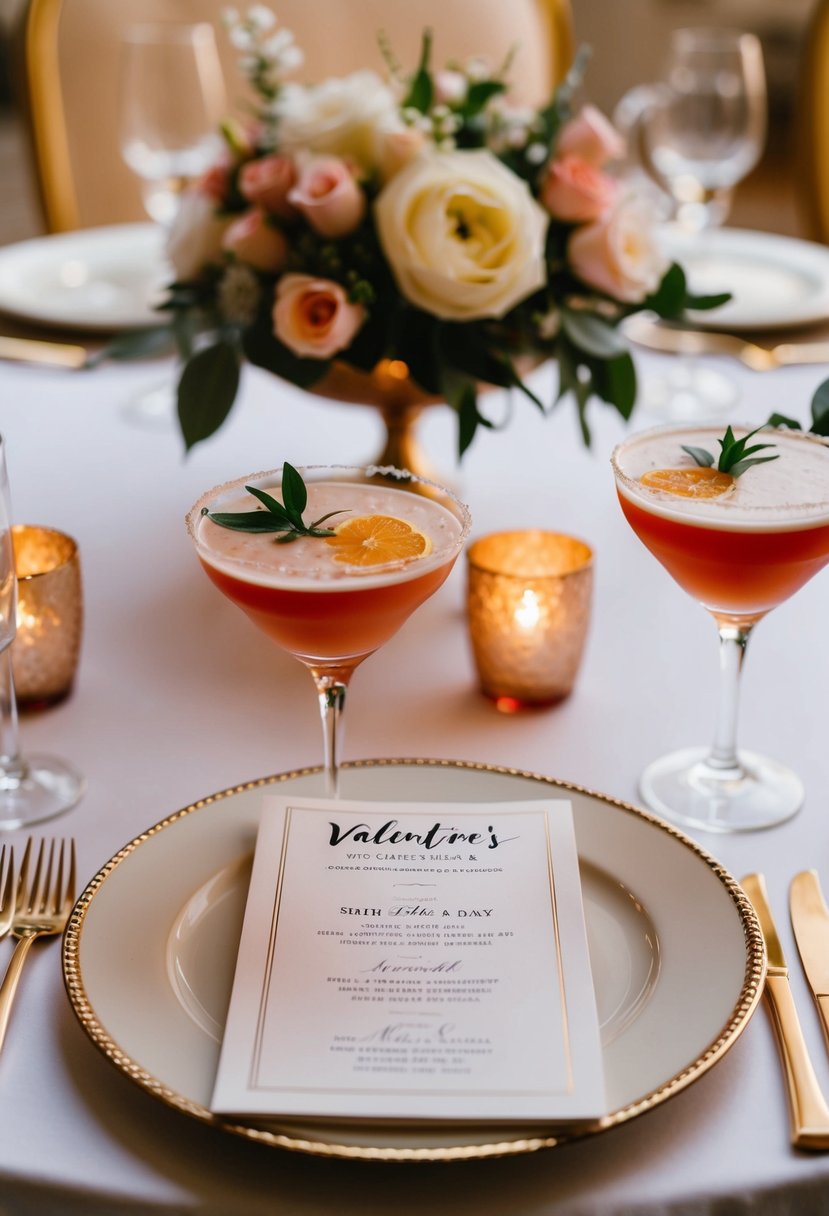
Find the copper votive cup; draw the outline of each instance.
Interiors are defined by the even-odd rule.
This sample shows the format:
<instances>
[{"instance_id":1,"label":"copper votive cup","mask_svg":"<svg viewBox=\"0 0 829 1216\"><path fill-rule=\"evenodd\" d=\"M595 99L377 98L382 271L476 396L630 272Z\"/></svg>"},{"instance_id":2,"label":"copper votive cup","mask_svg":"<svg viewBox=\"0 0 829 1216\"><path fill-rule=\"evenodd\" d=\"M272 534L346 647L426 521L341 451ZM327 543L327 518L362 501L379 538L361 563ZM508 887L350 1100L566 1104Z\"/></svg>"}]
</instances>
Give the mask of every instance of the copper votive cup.
<instances>
[{"instance_id":1,"label":"copper votive cup","mask_svg":"<svg viewBox=\"0 0 829 1216\"><path fill-rule=\"evenodd\" d=\"M593 579L593 551L586 543L574 537L540 530L499 532L478 539L468 548L468 619L471 644L481 689L503 713L554 705L570 695L581 662L590 619Z\"/></svg>"},{"instance_id":2,"label":"copper votive cup","mask_svg":"<svg viewBox=\"0 0 829 1216\"><path fill-rule=\"evenodd\" d=\"M12 532L18 587L16 634L12 649L13 674L18 705L28 709L42 708L54 704L67 696L72 688L78 664L83 620L82 589L78 549L75 540L60 531L38 526L16 525Z\"/></svg>"}]
</instances>

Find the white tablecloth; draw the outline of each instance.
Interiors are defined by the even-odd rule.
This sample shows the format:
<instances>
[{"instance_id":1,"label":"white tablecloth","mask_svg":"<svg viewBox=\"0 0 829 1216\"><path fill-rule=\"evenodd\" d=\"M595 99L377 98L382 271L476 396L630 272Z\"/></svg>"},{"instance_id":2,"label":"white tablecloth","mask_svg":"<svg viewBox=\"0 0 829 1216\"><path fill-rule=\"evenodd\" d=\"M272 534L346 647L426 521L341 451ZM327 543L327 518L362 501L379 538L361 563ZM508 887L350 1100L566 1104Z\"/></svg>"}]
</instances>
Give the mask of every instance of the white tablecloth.
<instances>
[{"instance_id":1,"label":"white tablecloth","mask_svg":"<svg viewBox=\"0 0 829 1216\"><path fill-rule=\"evenodd\" d=\"M275 465L362 460L375 454L380 430L372 411L323 403L247 368L240 400L224 430L185 460L177 431L140 429L123 419L129 395L165 375L165 364L66 373L0 366L0 427L6 436L16 518L64 528L80 542L87 604L84 645L76 693L60 707L22 721L23 749L59 752L89 775L88 794L72 813L38 830L75 833L84 881L138 832L196 798L258 776L318 762L321 753L316 703L307 673L271 645L208 584L192 555L182 518L201 490L228 477ZM791 1151L781 1073L765 1009L761 1007L731 1051L689 1090L629 1124L569 1146L519 1159L453 1165L383 1166L325 1161L258 1147L200 1125L140 1092L97 1052L77 1023L63 991L56 943L37 947L24 977L0 1066L0 1213L190 1212L297 1216L509 1212L511 1216L715 1212L825 1212L829 1203L829 1157ZM581 535L597 549L595 613L584 666L573 698L554 710L503 717L476 690L463 617L463 561L448 583L356 677L349 697L346 757L423 756L478 760L550 774L635 802L637 775L648 760L675 746L708 741L712 730L717 666L715 627L639 545L618 511L607 455L625 429L612 410L593 404L594 447L584 451L569 402L544 421L531 404L518 399L509 429L481 435L459 470L454 463L454 418L434 409L421 427L426 448L472 506L475 535L500 528L541 526ZM829 617L829 576L823 574L762 624L751 644L745 678L740 740L790 763L807 782L807 803L795 820L770 832L698 839L735 874L764 870L793 970L795 993L820 1080L829 1093L829 1061L799 968L785 910L788 880L797 869L815 865L829 885L829 748L826 744L826 622ZM807 419L810 395L827 369L790 369L762 376L728 366L743 393L735 418L759 422L774 408ZM552 371L541 369L535 383L551 398ZM638 360L645 375L661 364L653 356ZM656 421L640 409L636 427Z\"/></svg>"}]
</instances>

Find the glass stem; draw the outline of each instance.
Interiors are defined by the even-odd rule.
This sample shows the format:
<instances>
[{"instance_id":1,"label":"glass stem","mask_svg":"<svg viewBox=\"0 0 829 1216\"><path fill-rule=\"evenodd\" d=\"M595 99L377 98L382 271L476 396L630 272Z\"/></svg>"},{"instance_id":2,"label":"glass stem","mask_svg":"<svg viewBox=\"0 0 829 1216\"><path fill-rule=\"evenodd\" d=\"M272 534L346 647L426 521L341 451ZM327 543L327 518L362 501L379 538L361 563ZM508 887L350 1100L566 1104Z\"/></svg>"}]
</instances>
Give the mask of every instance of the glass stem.
<instances>
[{"instance_id":1,"label":"glass stem","mask_svg":"<svg viewBox=\"0 0 829 1216\"><path fill-rule=\"evenodd\" d=\"M737 722L739 705L740 679L746 648L752 625L718 624L720 647L720 687L718 711L714 742L708 760L710 767L724 771L740 772L741 767L736 748Z\"/></svg>"},{"instance_id":2,"label":"glass stem","mask_svg":"<svg viewBox=\"0 0 829 1216\"><path fill-rule=\"evenodd\" d=\"M324 754L324 773L326 794L330 797L339 797L339 766L340 748L342 741L342 721L348 684L352 671L339 668L332 670L310 668L317 688L323 732Z\"/></svg>"},{"instance_id":3,"label":"glass stem","mask_svg":"<svg viewBox=\"0 0 829 1216\"><path fill-rule=\"evenodd\" d=\"M26 773L26 766L19 753L19 736L17 703L14 686L12 663L12 648L9 644L0 655L0 786L7 788L18 785Z\"/></svg>"}]
</instances>

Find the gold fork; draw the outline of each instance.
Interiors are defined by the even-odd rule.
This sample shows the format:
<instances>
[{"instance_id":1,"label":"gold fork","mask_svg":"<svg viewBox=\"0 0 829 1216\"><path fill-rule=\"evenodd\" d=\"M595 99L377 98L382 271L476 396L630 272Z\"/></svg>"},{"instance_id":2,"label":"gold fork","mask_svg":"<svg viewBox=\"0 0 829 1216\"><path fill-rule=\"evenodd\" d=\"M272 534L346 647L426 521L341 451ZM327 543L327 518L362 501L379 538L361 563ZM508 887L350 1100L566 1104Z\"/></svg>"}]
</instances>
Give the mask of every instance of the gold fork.
<instances>
[{"instance_id":1,"label":"gold fork","mask_svg":"<svg viewBox=\"0 0 829 1216\"><path fill-rule=\"evenodd\" d=\"M17 889L17 908L12 927L12 933L18 940L0 989L0 1050L3 1044L10 1014L22 968L34 941L40 937L57 935L63 932L73 905L76 880L76 861L74 840L70 840L68 850L65 841L61 841L58 850L53 839L47 849L46 840L41 840L32 878L29 884L28 873L32 851L32 838L28 839L23 858Z\"/></svg>"},{"instance_id":2,"label":"gold fork","mask_svg":"<svg viewBox=\"0 0 829 1216\"><path fill-rule=\"evenodd\" d=\"M770 371L787 365L829 362L829 341L782 343L769 347L762 346L737 335L712 331L704 331L662 325L638 314L625 322L625 332L632 341L658 351L690 356L712 354L728 355L736 358L752 370L758 372Z\"/></svg>"},{"instance_id":3,"label":"gold fork","mask_svg":"<svg viewBox=\"0 0 829 1216\"><path fill-rule=\"evenodd\" d=\"M0 939L4 938L11 930L14 919L16 903L16 897L14 881L14 854L13 847L9 846L8 855L8 864L6 868L6 848L5 843L0 850Z\"/></svg>"}]
</instances>

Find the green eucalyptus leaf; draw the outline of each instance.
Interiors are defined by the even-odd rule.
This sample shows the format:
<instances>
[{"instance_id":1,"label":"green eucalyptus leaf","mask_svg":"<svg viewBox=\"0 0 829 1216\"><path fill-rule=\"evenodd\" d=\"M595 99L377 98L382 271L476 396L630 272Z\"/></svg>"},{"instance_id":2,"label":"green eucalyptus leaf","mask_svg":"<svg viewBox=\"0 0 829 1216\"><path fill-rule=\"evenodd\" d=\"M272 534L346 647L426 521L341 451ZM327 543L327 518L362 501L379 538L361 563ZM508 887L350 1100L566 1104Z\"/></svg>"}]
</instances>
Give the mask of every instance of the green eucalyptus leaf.
<instances>
[{"instance_id":1,"label":"green eucalyptus leaf","mask_svg":"<svg viewBox=\"0 0 829 1216\"><path fill-rule=\"evenodd\" d=\"M809 429L815 434L821 436L829 436L829 379L820 384L812 397L811 406L812 423Z\"/></svg>"},{"instance_id":2,"label":"green eucalyptus leaf","mask_svg":"<svg viewBox=\"0 0 829 1216\"><path fill-rule=\"evenodd\" d=\"M282 532L292 528L290 521L280 521L272 512L255 509L251 511L235 513L219 512L214 513L208 512L208 517L213 522L222 527L233 530L255 533L265 533Z\"/></svg>"},{"instance_id":3,"label":"green eucalyptus leaf","mask_svg":"<svg viewBox=\"0 0 829 1216\"><path fill-rule=\"evenodd\" d=\"M623 418L629 419L633 411L636 399L637 386L635 366L629 351L622 355L609 360L596 360L591 364L593 387L593 391L604 401L614 406Z\"/></svg>"},{"instance_id":4,"label":"green eucalyptus leaf","mask_svg":"<svg viewBox=\"0 0 829 1216\"><path fill-rule=\"evenodd\" d=\"M601 359L609 359L617 357L627 352L627 343L622 335L606 321L594 314L562 308L561 313L562 326L573 345L590 356Z\"/></svg>"},{"instance_id":5,"label":"green eucalyptus leaf","mask_svg":"<svg viewBox=\"0 0 829 1216\"><path fill-rule=\"evenodd\" d=\"M301 476L295 468L287 462L284 462L281 486L285 511L295 524L302 525L302 514L307 504L307 492L305 484Z\"/></svg>"},{"instance_id":6,"label":"green eucalyptus leaf","mask_svg":"<svg viewBox=\"0 0 829 1216\"><path fill-rule=\"evenodd\" d=\"M122 334L114 338L97 351L90 354L83 365L89 370L107 361L127 361L166 353L172 349L175 341L173 323L162 326L149 328Z\"/></svg>"},{"instance_id":7,"label":"green eucalyptus leaf","mask_svg":"<svg viewBox=\"0 0 829 1216\"><path fill-rule=\"evenodd\" d=\"M768 427L782 427L794 430L802 430L802 426L798 421L778 413L774 413L768 419L764 425Z\"/></svg>"},{"instance_id":8,"label":"green eucalyptus leaf","mask_svg":"<svg viewBox=\"0 0 829 1216\"><path fill-rule=\"evenodd\" d=\"M689 445L681 445L682 450L688 454L695 462L699 467L712 467L714 463L714 456L706 450L701 448Z\"/></svg>"},{"instance_id":9,"label":"green eucalyptus leaf","mask_svg":"<svg viewBox=\"0 0 829 1216\"><path fill-rule=\"evenodd\" d=\"M773 461L779 458L779 453L778 455L740 460L729 467L728 471L733 477L737 478L749 468L753 466ZM766 447L772 445L762 445Z\"/></svg>"},{"instance_id":10,"label":"green eucalyptus leaf","mask_svg":"<svg viewBox=\"0 0 829 1216\"><path fill-rule=\"evenodd\" d=\"M237 393L240 375L240 356L237 348L225 340L198 351L186 364L178 385L178 415L186 450L215 433L227 418Z\"/></svg>"},{"instance_id":11,"label":"green eucalyptus leaf","mask_svg":"<svg viewBox=\"0 0 829 1216\"><path fill-rule=\"evenodd\" d=\"M729 302L732 298L732 294L728 292L723 292L714 294L698 295L688 293L685 302L685 308L696 311L706 311L720 307Z\"/></svg>"},{"instance_id":12,"label":"green eucalyptus leaf","mask_svg":"<svg viewBox=\"0 0 829 1216\"><path fill-rule=\"evenodd\" d=\"M675 318L681 314L687 303L687 285L685 273L679 264L673 263L663 277L656 291L644 301L643 307L654 311L662 318Z\"/></svg>"},{"instance_id":13,"label":"green eucalyptus leaf","mask_svg":"<svg viewBox=\"0 0 829 1216\"><path fill-rule=\"evenodd\" d=\"M245 490L255 497L267 508L268 512L291 528L296 526L295 520L285 506L265 491L253 486L245 486Z\"/></svg>"}]
</instances>

